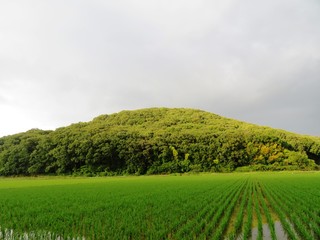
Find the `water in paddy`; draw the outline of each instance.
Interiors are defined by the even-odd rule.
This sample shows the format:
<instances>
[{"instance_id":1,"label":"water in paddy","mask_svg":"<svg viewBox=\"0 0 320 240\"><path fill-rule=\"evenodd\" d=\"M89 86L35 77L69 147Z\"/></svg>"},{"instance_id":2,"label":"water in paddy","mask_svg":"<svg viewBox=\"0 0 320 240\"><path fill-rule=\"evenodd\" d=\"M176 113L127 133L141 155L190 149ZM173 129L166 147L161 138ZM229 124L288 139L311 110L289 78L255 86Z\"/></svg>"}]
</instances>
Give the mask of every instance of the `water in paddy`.
<instances>
[{"instance_id":1,"label":"water in paddy","mask_svg":"<svg viewBox=\"0 0 320 240\"><path fill-rule=\"evenodd\" d=\"M287 240L288 238L286 234L280 221L276 221L274 222L275 232L278 240ZM270 230L268 224L263 224L263 239L267 240L272 239L271 236ZM258 228L256 227L252 229L252 240L257 239L258 233Z\"/></svg>"}]
</instances>

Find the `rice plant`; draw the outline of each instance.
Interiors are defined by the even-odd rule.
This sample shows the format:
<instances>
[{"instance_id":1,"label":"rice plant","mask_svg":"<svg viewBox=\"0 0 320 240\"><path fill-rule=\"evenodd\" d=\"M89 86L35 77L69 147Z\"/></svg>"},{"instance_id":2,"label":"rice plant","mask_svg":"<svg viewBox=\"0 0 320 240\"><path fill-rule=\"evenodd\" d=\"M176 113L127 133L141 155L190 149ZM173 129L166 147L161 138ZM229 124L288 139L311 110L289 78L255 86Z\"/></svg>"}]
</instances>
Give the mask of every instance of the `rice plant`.
<instances>
[{"instance_id":1,"label":"rice plant","mask_svg":"<svg viewBox=\"0 0 320 240\"><path fill-rule=\"evenodd\" d=\"M141 239L235 239L242 237L246 239L250 238L253 225L253 220L257 219L258 231L258 239L263 239L262 223L265 217L268 224L272 239L277 239L277 233L275 228L274 221L279 219L289 239L320 239L320 173L235 173L233 174L208 174L173 176L116 177L96 178L59 178L55 177L37 178L20 178L0 179L0 240L10 239Z\"/></svg>"},{"instance_id":2,"label":"rice plant","mask_svg":"<svg viewBox=\"0 0 320 240\"><path fill-rule=\"evenodd\" d=\"M248 201L246 213L247 217L247 220L244 226L243 237L243 239L249 239L251 235L252 225L253 208L252 193L252 182L250 182L250 184L248 194Z\"/></svg>"},{"instance_id":3,"label":"rice plant","mask_svg":"<svg viewBox=\"0 0 320 240\"><path fill-rule=\"evenodd\" d=\"M253 194L254 201L255 211L258 221L258 233L257 240L262 240L263 238L263 233L262 218L261 214L259 201L257 195L257 187L255 184Z\"/></svg>"}]
</instances>

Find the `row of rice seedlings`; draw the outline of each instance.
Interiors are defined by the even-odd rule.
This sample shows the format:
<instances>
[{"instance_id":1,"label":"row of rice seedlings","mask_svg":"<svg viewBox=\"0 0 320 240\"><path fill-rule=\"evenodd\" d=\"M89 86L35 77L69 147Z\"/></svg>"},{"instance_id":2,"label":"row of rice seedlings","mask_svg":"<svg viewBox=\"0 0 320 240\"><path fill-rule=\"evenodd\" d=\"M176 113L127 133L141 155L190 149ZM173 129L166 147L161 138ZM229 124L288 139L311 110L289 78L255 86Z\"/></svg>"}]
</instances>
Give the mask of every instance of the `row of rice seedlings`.
<instances>
[{"instance_id":1,"label":"row of rice seedlings","mask_svg":"<svg viewBox=\"0 0 320 240\"><path fill-rule=\"evenodd\" d=\"M161 238L179 238L175 236L182 236L186 237L192 235L194 231L194 223L199 223L211 212L211 208L219 204L220 199L225 197L226 192L233 189L238 180L234 178L227 178L222 181L215 181L205 182L201 185L197 185L196 188L191 189L198 189L202 186L202 190L195 194L191 194L189 187L185 189L187 189L188 197L190 196L187 201L185 198L181 199L181 203L177 203L175 206L176 209L181 209L180 205L186 202L190 202L189 207L185 208L181 214L175 214L178 216L171 218L176 220L171 224L167 226L167 234ZM204 181L208 177L203 177Z\"/></svg>"},{"instance_id":2,"label":"row of rice seedlings","mask_svg":"<svg viewBox=\"0 0 320 240\"><path fill-rule=\"evenodd\" d=\"M48 224L55 222L55 227L60 224L65 226L60 226L59 231L63 236L73 232L79 232L83 235L96 238L101 237L106 233L116 236L133 236L138 238L146 231L148 235L152 231L157 233L160 226L163 230L164 222L169 222L173 219L180 219L180 216L187 215L190 206L198 204L196 200L191 198L191 203L187 204L184 200L191 196L197 195L197 191L190 192L190 186L182 188L186 193L172 191L180 186L174 188L170 185L169 193L162 194L168 190L163 188L158 191L152 190L151 198L147 198L140 188L138 192L129 191L125 191L126 195L117 196L101 193L99 198L94 196L89 197L89 204L84 205L84 201L88 197L77 194L71 197L71 203L65 202L70 194L58 194L63 197L55 199L60 208L53 207L57 210L43 221ZM150 201L154 206L155 211L150 212L150 219L144 219L146 211L145 207ZM17 213L7 219L14 220L15 224L21 224L24 219L27 224L29 219L25 218L22 219L17 216L15 221L13 217L21 214ZM168 212L168 216L174 212L174 216L168 217L164 212ZM207 186L203 185L202 190L208 190ZM47 207L43 209L45 213L50 209ZM83 189L78 189L79 193L83 193ZM39 218L44 214L40 214L35 218ZM25 229L30 229L30 226L36 225L30 225ZM30 207L36 209L36 205ZM14 211L8 211L11 215ZM150 193L150 188L147 188L148 192ZM38 189L39 193L43 189ZM28 216L28 214L23 213L23 215ZM161 195L165 196L160 199ZM67 205L71 206L66 209ZM156 191L157 195L153 195ZM30 213L36 212L32 210ZM94 195L96 190L93 190ZM110 197L112 200L108 201Z\"/></svg>"},{"instance_id":3,"label":"row of rice seedlings","mask_svg":"<svg viewBox=\"0 0 320 240\"><path fill-rule=\"evenodd\" d=\"M70 199L62 197L56 197L52 195L46 195L46 189L38 188L37 191L34 191L37 197L36 201L30 201L28 197L24 197L23 193L29 194L31 192L26 189L21 189L21 193L17 194L15 199L17 203L12 199L10 199L6 196L0 196L8 198L9 201L6 201L6 207L4 206L1 210L1 222L11 229L15 229L15 233L22 232L38 231L38 229L43 229L47 231L58 233L61 237L67 238L67 236L71 236L82 235L79 231L80 226L87 224L81 218L77 217L79 212L85 211L89 213L94 203L86 204L86 208L81 205L76 197ZM98 212L87 216L87 219L92 216L94 220L96 218L92 215L102 215ZM85 235L90 232L86 230L83 235ZM62 196L67 196L71 194L66 194ZM34 198L34 194L30 197ZM8 208L12 205L12 209ZM65 206L69 206L68 210ZM49 198L50 202L47 201Z\"/></svg>"},{"instance_id":4,"label":"row of rice seedlings","mask_svg":"<svg viewBox=\"0 0 320 240\"><path fill-rule=\"evenodd\" d=\"M274 221L272 219L271 215L270 210L267 205L266 202L266 201L262 193L261 187L260 185L256 185L257 193L257 197L259 201L260 202L263 209L264 214L266 217L268 224L272 240L273 240L277 239L274 226Z\"/></svg>"},{"instance_id":5,"label":"row of rice seedlings","mask_svg":"<svg viewBox=\"0 0 320 240\"><path fill-rule=\"evenodd\" d=\"M302 205L300 205L299 210L299 215L306 224L309 225L314 237L318 239L320 239L320 217L314 212L309 210L306 206Z\"/></svg>"},{"instance_id":6,"label":"row of rice seedlings","mask_svg":"<svg viewBox=\"0 0 320 240\"><path fill-rule=\"evenodd\" d=\"M255 209L256 214L258 221L258 233L257 240L262 240L263 238L263 231L262 218L260 208L260 206L257 194L257 187L255 183L253 194Z\"/></svg>"},{"instance_id":7,"label":"row of rice seedlings","mask_svg":"<svg viewBox=\"0 0 320 240\"><path fill-rule=\"evenodd\" d=\"M208 191L207 193L199 194L195 194L199 199L191 198L182 199L177 203L175 204L175 208L179 207L185 213L180 213L180 211L174 211L177 209L171 208L174 206L168 206L165 199L163 202L166 204L159 203L159 204L154 203L153 211L148 214L146 221L148 225L146 229L151 229L150 226L151 223L157 226L158 230L160 226L163 227L161 236L158 237L162 238L172 238L172 235L177 231L182 228L187 224L190 219L194 219L199 211L199 209L203 209L207 207L210 199L207 195L211 192ZM164 216L171 222L165 222L165 225L161 224L161 221L163 224L163 212L165 208L165 212L167 212L171 215L175 216L169 220L171 218ZM153 230L148 233L153 234Z\"/></svg>"},{"instance_id":8,"label":"row of rice seedlings","mask_svg":"<svg viewBox=\"0 0 320 240\"><path fill-rule=\"evenodd\" d=\"M210 223L217 221L215 217L219 211L220 207L225 205L226 201L228 204L236 193L237 189L239 189L239 185L242 183L238 183L235 185L226 192L221 191L220 194L224 197L217 203L212 205L212 206L208 212L203 219L200 219L199 223L194 227L193 228L193 237L196 238L202 234ZM214 200L211 201L215 202Z\"/></svg>"},{"instance_id":9,"label":"row of rice seedlings","mask_svg":"<svg viewBox=\"0 0 320 240\"><path fill-rule=\"evenodd\" d=\"M294 225L300 237L307 240L308 239L312 240L313 238L312 234L309 233L307 229L308 225L301 221L302 220L302 216L301 214L297 215L299 212L299 207L294 205L290 205L290 197L283 197L280 193L279 195L279 191L275 191L275 189L274 188L270 188L269 193L275 198L277 202L281 202L282 207L285 212L286 212L287 216L291 221ZM305 223L308 224L309 224L309 220Z\"/></svg>"},{"instance_id":10,"label":"row of rice seedlings","mask_svg":"<svg viewBox=\"0 0 320 240\"><path fill-rule=\"evenodd\" d=\"M5 208L1 208L1 215L6 217L4 218L0 217L5 226L16 229L20 232L27 231L38 228L58 232L63 236L74 235L78 234L93 237L102 236L107 232L117 236L138 236L147 228L142 224L138 226L137 222L149 222L153 225L154 221L144 221L145 213L144 209L146 201L142 201L145 197L147 192L150 192L150 187L137 190L131 188L123 190L117 189L105 192L106 188L101 185L93 185L89 186L75 186L64 188L63 186L45 189L40 187L36 191L25 189L20 189L11 193L8 191L0 195L0 200ZM180 189L180 186L169 189L169 193L164 194L167 198L162 205L157 202L157 197L163 195L166 189L161 189L155 197L151 196L155 205L159 205L157 209L168 209L172 213L172 206L176 205L174 210L180 209L181 203L186 203L180 198L180 194L171 190ZM162 213L162 223L173 218L165 218L166 216ZM183 195L184 197L194 195L188 193ZM182 209L183 213L188 213L187 209ZM155 230L156 226L152 225L151 230ZM152 193L157 191L153 186ZM182 211L175 211L175 215ZM187 190L189 187L182 187ZM174 202L168 200L178 200ZM108 192L112 192L111 196ZM29 193L30 197L26 197ZM10 195L6 196L8 192Z\"/></svg>"},{"instance_id":11,"label":"row of rice seedlings","mask_svg":"<svg viewBox=\"0 0 320 240\"><path fill-rule=\"evenodd\" d=\"M318 198L313 198L312 195L304 193L294 193L294 192L291 194L293 202L300 203L298 204L302 211L303 211L309 215L310 221L314 222L315 224L319 225L319 228L318 228L320 231L320 208L316 207L318 206L313 206L317 204L316 203L320 202L320 199Z\"/></svg>"},{"instance_id":12,"label":"row of rice seedlings","mask_svg":"<svg viewBox=\"0 0 320 240\"><path fill-rule=\"evenodd\" d=\"M312 235L308 232L303 223L301 220L300 216L298 216L296 212L296 208L292 208L288 206L286 199L279 198L279 196L277 196L273 193L271 193L275 199L276 202L282 201L284 202L279 203L280 206L282 210L286 215L287 220L294 228L293 230L295 231L296 235L298 235L303 239L313 239Z\"/></svg>"},{"instance_id":13,"label":"row of rice seedlings","mask_svg":"<svg viewBox=\"0 0 320 240\"><path fill-rule=\"evenodd\" d=\"M234 182L226 186L222 184L204 193L204 196L195 195L195 199L192 199L197 207L195 214L183 221L179 221L181 220L177 218L177 222L171 231L170 236L175 236L175 238L184 238L191 235L190 234L194 229L194 222L199 223L203 219L205 219L206 215L209 214L211 207L219 205L223 201L224 201L228 194L232 192L234 187ZM224 194L216 194L221 192L224 191ZM214 198L215 194L217 196Z\"/></svg>"},{"instance_id":14,"label":"row of rice seedlings","mask_svg":"<svg viewBox=\"0 0 320 240\"><path fill-rule=\"evenodd\" d=\"M68 187L53 187L33 189L5 190L0 190L0 221L4 227L15 230L16 234L35 230L42 229L49 230L66 239L70 236L85 236L90 239L161 239L168 238L168 233L179 231L181 226L187 230L183 238L207 237L204 232L208 233L208 237L213 237L215 233L207 229L222 228L226 220L221 217L226 215L232 200L224 207L225 212L218 217L219 207L225 203L230 196L226 194L227 185L219 187L222 182L215 179L210 186L211 181L194 183L188 180L188 185L180 180L161 185L157 182L157 188L153 183L146 186L142 181L137 184L126 184L127 189L118 187L122 185L109 185L107 189L102 185L84 185ZM257 185L255 190L262 209L266 212L265 208L272 207L277 213L290 239L296 239L297 235L287 218L294 209L296 218L305 226L314 229L319 223L311 218L317 219L320 204L312 201L319 200L319 186L314 184L314 189L309 189L301 185L298 191L294 191L293 184L285 179L279 183L268 178L262 179L269 187L262 190L267 199L263 198L262 191ZM228 184L236 183L229 188L230 195L234 195L237 190L243 183L243 177L241 183L234 176L226 178ZM194 224L203 222L204 224L199 233L194 234ZM265 213L269 225L274 227L271 216ZM285 201L288 208L285 212L280 200ZM218 219L214 226L210 228L211 220ZM253 203L256 210L257 204L253 195ZM282 184L287 184L285 189L280 188ZM208 202L210 197L215 197L212 202ZM244 198L239 198L241 207ZM207 203L215 206L206 208ZM308 218L311 223L306 225ZM291 228L292 234L291 238L289 232ZM223 197L224 201L217 201ZM319 235L311 235L315 238ZM210 212L214 207L215 211Z\"/></svg>"},{"instance_id":15,"label":"row of rice seedlings","mask_svg":"<svg viewBox=\"0 0 320 240\"><path fill-rule=\"evenodd\" d=\"M320 206L318 207L314 205L318 204L312 199L310 200L311 195L306 192L300 192L296 191L289 187L284 189L279 186L275 186L277 187L273 187L273 188L276 192L281 190L281 195L278 196L283 197L285 194L285 196L289 196L287 199L288 204L294 205L300 209L298 210L307 216L305 217L310 217L310 220L316 220L316 222L320 224L320 218L316 213L316 209L319 208L320 210ZM319 197L318 202L320 199Z\"/></svg>"},{"instance_id":16,"label":"row of rice seedlings","mask_svg":"<svg viewBox=\"0 0 320 240\"><path fill-rule=\"evenodd\" d=\"M249 239L249 238L251 235L252 228L253 208L252 194L252 190L253 186L252 185L252 181L251 181L249 186L248 197L248 201L246 213L247 217L247 220L244 226L243 235L243 239Z\"/></svg>"},{"instance_id":17,"label":"row of rice seedlings","mask_svg":"<svg viewBox=\"0 0 320 240\"><path fill-rule=\"evenodd\" d=\"M146 192L149 188L144 189L142 185L140 191L131 192L131 190L124 190L122 191L128 195L120 195L115 197L112 201L105 205L104 202L108 197L108 195L100 195L101 199L94 198L88 206L82 204L78 207L83 211L84 206L87 210L83 212L85 218L83 224L85 235L91 238L100 239L105 235L115 238L139 238L146 233L149 234L148 229L153 230L155 235L159 234L160 228L163 228L163 222L156 222L157 215L170 220L165 214L158 214L159 208L168 209L172 214L177 212L171 209L173 204L177 204L179 201L175 202L175 199L180 199L180 193L175 197L168 196L165 193L163 197L155 189L156 195L154 196L145 197ZM82 227L78 224L75 228ZM168 190L164 187L163 191ZM180 204L183 208L186 206ZM163 203L160 204L161 199ZM169 202L170 199L173 203ZM157 195L158 199L155 198ZM167 196L168 200L165 199Z\"/></svg>"},{"instance_id":18,"label":"row of rice seedlings","mask_svg":"<svg viewBox=\"0 0 320 240\"><path fill-rule=\"evenodd\" d=\"M228 199L229 195L233 193L235 188L235 185L231 185L226 188L217 190L215 191L216 199L215 197L213 201L213 197L211 194L207 194L208 200L204 206L203 206L201 211L192 219L191 219L187 222L180 228L174 233L174 238L177 239L187 238L192 236L192 231L195 235L196 234L200 233L202 231L206 224L205 220L210 213L215 211L218 206L220 205ZM195 223L197 224L195 228Z\"/></svg>"},{"instance_id":19,"label":"row of rice seedlings","mask_svg":"<svg viewBox=\"0 0 320 240\"><path fill-rule=\"evenodd\" d=\"M136 203L144 208L141 209L147 214L144 216L138 213L134 214L137 220L141 222L140 224L131 224L132 228L140 228L140 233L133 235L126 235L132 238L144 238L148 237L156 239L171 238L172 225L176 224L180 222L184 222L186 218L192 217L197 209L197 204L202 205L204 204L203 198L206 197L205 193L198 195L199 200L191 196L198 194L190 194L190 189L186 187L183 191L179 192L172 192L168 195L164 195L150 198L149 197L148 204L144 204L144 200L140 198L141 202ZM127 227L127 225L131 225L129 221L124 223L122 227ZM146 212L146 208L150 210ZM208 192L208 188L203 188L206 189ZM132 220L136 222L136 220Z\"/></svg>"},{"instance_id":20,"label":"row of rice seedlings","mask_svg":"<svg viewBox=\"0 0 320 240\"><path fill-rule=\"evenodd\" d=\"M270 203L277 214L283 227L287 234L289 239L293 240L297 239L296 235L292 228L291 229L291 225L287 220L286 214L283 211L283 205L275 200L269 193L266 189L263 192L263 193L266 198ZM275 238L273 239L276 239L276 235Z\"/></svg>"},{"instance_id":21,"label":"row of rice seedlings","mask_svg":"<svg viewBox=\"0 0 320 240\"><path fill-rule=\"evenodd\" d=\"M309 208L318 216L320 216L320 197L319 178L320 176L318 172L317 173L303 174L299 174L288 176L286 177L288 178L282 178L282 181L280 183L286 184L286 187L281 191L288 191L290 190L292 194L290 195L296 196L300 201L301 205L307 206ZM279 184L276 185L279 186Z\"/></svg>"},{"instance_id":22,"label":"row of rice seedlings","mask_svg":"<svg viewBox=\"0 0 320 240\"><path fill-rule=\"evenodd\" d=\"M226 210L225 211L222 219L221 219L219 227L217 228L212 237L212 239L219 240L217 239L222 239L223 236L225 231L226 231L227 226L230 221L231 216L238 201L241 194L243 195L243 191L245 190L241 190L232 200L230 204Z\"/></svg>"},{"instance_id":23,"label":"row of rice seedlings","mask_svg":"<svg viewBox=\"0 0 320 240\"><path fill-rule=\"evenodd\" d=\"M235 223L234 223L232 232L229 234L228 239L232 240L237 239L237 237L239 234L240 233L243 221L245 207L248 200L248 195L247 197L248 191L248 185L247 185L241 197L241 200L238 212L236 216Z\"/></svg>"},{"instance_id":24,"label":"row of rice seedlings","mask_svg":"<svg viewBox=\"0 0 320 240\"><path fill-rule=\"evenodd\" d=\"M309 196L309 194L299 194L299 192L294 191L289 187L285 188L287 189L281 189L282 197L283 195L290 196L286 198L286 202L289 207L294 208L297 213L299 217L312 232L314 237L320 239L320 218L315 212L313 209L313 202L306 202L306 199L302 197L305 195ZM274 190L279 191L280 191L280 187L279 186ZM308 196L307 199L309 199Z\"/></svg>"},{"instance_id":25,"label":"row of rice seedlings","mask_svg":"<svg viewBox=\"0 0 320 240\"><path fill-rule=\"evenodd\" d=\"M130 188L123 191L119 188L114 190L109 188L105 191L106 188L101 185L74 186L65 188L61 186L60 187L48 189L40 188L35 192L26 189L27 194L32 193L30 199L35 199L34 192L36 195L36 201L30 201L21 194L21 197L17 197L18 203L13 203L12 198L4 196L0 201L7 199L17 212L15 214L10 207L3 212L13 215L6 218L14 221L12 227L18 227L20 232L27 231L31 229L37 229L37 223L39 228L57 232L63 237L81 235L91 238L103 238L107 235L111 238L141 238L144 236L151 236L158 239L167 236L171 229L171 223L185 221L186 217L194 216L189 210L192 209L194 213L197 209L197 205L201 205L203 196L210 197L214 200L225 194L223 186L219 191L215 191L222 182L215 179L214 184L210 186L206 184L193 183L197 188L192 187L192 184L182 185L175 181L155 189L151 184L152 189L146 188L140 183L138 192ZM231 178L227 178L228 184L241 184L237 179ZM190 227L189 234L194 230ZM194 191L199 188L203 189Z\"/></svg>"},{"instance_id":26,"label":"row of rice seedlings","mask_svg":"<svg viewBox=\"0 0 320 240\"><path fill-rule=\"evenodd\" d=\"M210 238L214 232L214 230L219 224L221 217L223 216L227 208L228 210L228 206L233 207L244 188L246 184L245 180L241 185L235 188L234 191L223 204L220 205L215 213L210 216L209 220L204 230L198 237L198 238L202 239L206 238Z\"/></svg>"},{"instance_id":27,"label":"row of rice seedlings","mask_svg":"<svg viewBox=\"0 0 320 240\"><path fill-rule=\"evenodd\" d=\"M159 238L153 237L156 239L170 238L177 239L189 239L194 237L201 233L205 227L208 222L207 220L209 215L215 212L214 208L215 209L222 204L223 204L227 196L228 191L230 191L230 195L241 183L235 178L228 178L228 184L221 184L220 182L218 186L215 180L214 185L214 189L206 184L207 188L205 190L204 195L189 194L195 197L189 199L199 208L192 208L194 213L194 209L198 209L198 214L191 214L188 208L184 210L189 215L189 221L185 222L185 217L187 214L181 214L181 217L177 215L176 217L177 219L175 222L181 221L180 227L176 228L168 226L168 230L166 235ZM208 198L211 198L211 202L209 204L205 204ZM180 209L180 204L177 204L178 208ZM190 190L187 191L190 193Z\"/></svg>"},{"instance_id":28,"label":"row of rice seedlings","mask_svg":"<svg viewBox=\"0 0 320 240\"><path fill-rule=\"evenodd\" d=\"M64 238L58 234L50 232L42 231L35 231L20 233L18 233L11 229L12 230L6 229L2 229L0 226L0 240L85 240L85 237L70 237Z\"/></svg>"},{"instance_id":29,"label":"row of rice seedlings","mask_svg":"<svg viewBox=\"0 0 320 240\"><path fill-rule=\"evenodd\" d=\"M142 230L146 233L143 235L132 235L121 233L117 236L125 236L136 238L140 238L149 237L155 239L172 238L172 225L169 223L185 222L186 217L190 217L192 220L193 213L199 206L203 205L203 199L210 197L212 197L212 193L220 197L220 192L215 191L219 186L216 182L212 185L204 184L198 185L197 183L197 188L193 188L192 185L184 185L180 188L179 184L179 192L175 191L164 195L160 195L155 198L149 198L149 201L152 201L154 206L152 211L145 220L142 220ZM203 190L194 192L195 189L199 189L199 186ZM192 234L193 229L190 229L187 234ZM141 229L141 227L134 223L133 227L134 226ZM124 223L122 227L127 227L128 223ZM222 193L223 188L219 189ZM162 189L163 193L167 190ZM137 222L136 219L132 221ZM166 231L164 228L166 225ZM125 230L125 231L130 233L129 231ZM196 193L201 193L200 195ZM149 224L144 224L147 222ZM142 202L140 204L144 204Z\"/></svg>"},{"instance_id":30,"label":"row of rice seedlings","mask_svg":"<svg viewBox=\"0 0 320 240\"><path fill-rule=\"evenodd\" d=\"M188 225L196 219L198 218L202 219L208 211L210 207L209 202L210 204L210 198L207 196L197 196L199 197L199 201L195 201L191 203L193 203L196 208L188 211L191 214L185 215L183 215L180 219L179 217L175 218L173 223L172 223L170 232L165 234L169 236L170 239L173 235L187 235L189 230L187 229L189 229ZM195 202L198 204L194 204ZM156 213L153 214L157 215Z\"/></svg>"}]
</instances>

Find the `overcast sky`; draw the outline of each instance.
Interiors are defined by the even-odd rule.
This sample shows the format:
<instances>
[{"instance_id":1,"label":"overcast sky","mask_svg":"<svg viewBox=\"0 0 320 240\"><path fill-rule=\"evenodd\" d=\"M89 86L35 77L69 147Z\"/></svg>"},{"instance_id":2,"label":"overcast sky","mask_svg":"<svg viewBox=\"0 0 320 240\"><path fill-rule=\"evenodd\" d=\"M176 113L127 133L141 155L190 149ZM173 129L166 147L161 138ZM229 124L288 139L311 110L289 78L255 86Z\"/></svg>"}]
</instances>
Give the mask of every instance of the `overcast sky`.
<instances>
[{"instance_id":1,"label":"overcast sky","mask_svg":"<svg viewBox=\"0 0 320 240\"><path fill-rule=\"evenodd\" d=\"M88 121L101 114L108 114L124 110L151 107L185 107L201 109L231 118L305 134L320 136L320 0L106 0L0 0L0 136L25 131L32 128L53 129L81 121Z\"/></svg>"}]
</instances>

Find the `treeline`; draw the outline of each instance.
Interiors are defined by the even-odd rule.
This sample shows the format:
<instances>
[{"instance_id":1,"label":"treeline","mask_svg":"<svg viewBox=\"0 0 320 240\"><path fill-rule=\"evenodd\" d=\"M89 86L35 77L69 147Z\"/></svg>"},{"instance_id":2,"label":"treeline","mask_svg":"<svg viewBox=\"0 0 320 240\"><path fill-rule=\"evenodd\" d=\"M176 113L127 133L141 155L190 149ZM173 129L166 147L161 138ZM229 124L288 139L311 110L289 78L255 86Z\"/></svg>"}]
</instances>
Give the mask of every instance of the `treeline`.
<instances>
[{"instance_id":1,"label":"treeline","mask_svg":"<svg viewBox=\"0 0 320 240\"><path fill-rule=\"evenodd\" d=\"M320 139L316 137L304 136L283 131L259 126L221 117L214 114L198 110L186 109L153 108L133 111L124 111L116 114L99 116L89 123L78 123L52 131L46 131L34 129L27 132L8 136L0 138L0 176L22 175L67 174L92 176L97 175L140 174L153 174L215 171L213 172L260 170L306 170L317 169L320 162Z\"/></svg>"}]
</instances>

